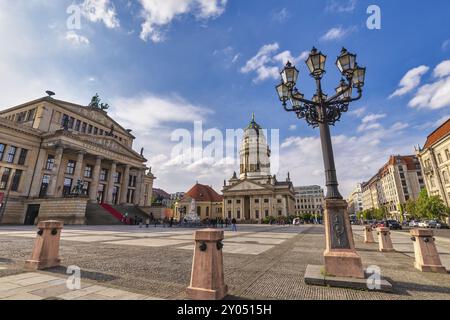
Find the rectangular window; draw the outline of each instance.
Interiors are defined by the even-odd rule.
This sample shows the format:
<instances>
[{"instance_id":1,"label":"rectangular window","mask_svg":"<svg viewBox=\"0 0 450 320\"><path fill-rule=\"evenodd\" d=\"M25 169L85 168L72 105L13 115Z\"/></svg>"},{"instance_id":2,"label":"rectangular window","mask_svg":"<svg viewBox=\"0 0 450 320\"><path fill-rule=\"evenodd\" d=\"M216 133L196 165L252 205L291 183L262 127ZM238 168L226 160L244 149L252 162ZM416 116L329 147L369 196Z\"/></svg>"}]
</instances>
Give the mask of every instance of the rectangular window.
<instances>
[{"instance_id":1,"label":"rectangular window","mask_svg":"<svg viewBox=\"0 0 450 320\"><path fill-rule=\"evenodd\" d=\"M99 130L99 135L104 135L104 130L102 129Z\"/></svg>"},{"instance_id":2,"label":"rectangular window","mask_svg":"<svg viewBox=\"0 0 450 320\"><path fill-rule=\"evenodd\" d=\"M92 178L92 175L93 167L89 165L88 164L85 168L84 175L85 178Z\"/></svg>"},{"instance_id":3,"label":"rectangular window","mask_svg":"<svg viewBox=\"0 0 450 320\"><path fill-rule=\"evenodd\" d=\"M442 164L443 162L441 154L440 153L437 155L439 164Z\"/></svg>"},{"instance_id":4,"label":"rectangular window","mask_svg":"<svg viewBox=\"0 0 450 320\"><path fill-rule=\"evenodd\" d=\"M237 219L240 219L241 217L240 210L238 210L237 213Z\"/></svg>"},{"instance_id":5,"label":"rectangular window","mask_svg":"<svg viewBox=\"0 0 450 320\"><path fill-rule=\"evenodd\" d=\"M86 131L87 123L83 122L81 127L81 131L82 133L86 133Z\"/></svg>"},{"instance_id":6,"label":"rectangular window","mask_svg":"<svg viewBox=\"0 0 450 320\"><path fill-rule=\"evenodd\" d=\"M81 120L76 120L75 129L76 131L80 131L81 124Z\"/></svg>"},{"instance_id":7,"label":"rectangular window","mask_svg":"<svg viewBox=\"0 0 450 320\"><path fill-rule=\"evenodd\" d=\"M4 152L6 147L5 144L0 144L0 161L4 160L3 159Z\"/></svg>"},{"instance_id":8,"label":"rectangular window","mask_svg":"<svg viewBox=\"0 0 450 320\"><path fill-rule=\"evenodd\" d=\"M67 114L63 114L62 118L61 119L61 126L64 126L66 122L67 124L69 121L69 116Z\"/></svg>"},{"instance_id":9,"label":"rectangular window","mask_svg":"<svg viewBox=\"0 0 450 320\"><path fill-rule=\"evenodd\" d=\"M18 164L21 165L25 165L27 155L28 151L27 149L23 149L22 147L19 157Z\"/></svg>"},{"instance_id":10,"label":"rectangular window","mask_svg":"<svg viewBox=\"0 0 450 320\"><path fill-rule=\"evenodd\" d=\"M135 187L136 185L136 176L134 176L130 175L129 180L129 187Z\"/></svg>"},{"instance_id":11,"label":"rectangular window","mask_svg":"<svg viewBox=\"0 0 450 320\"><path fill-rule=\"evenodd\" d=\"M258 219L259 219L259 210L256 210L255 213L255 218Z\"/></svg>"},{"instance_id":12,"label":"rectangular window","mask_svg":"<svg viewBox=\"0 0 450 320\"><path fill-rule=\"evenodd\" d=\"M100 181L107 181L108 170L106 169L101 169L100 177Z\"/></svg>"},{"instance_id":13,"label":"rectangular window","mask_svg":"<svg viewBox=\"0 0 450 320\"><path fill-rule=\"evenodd\" d=\"M52 170L55 162L55 157L52 155L48 155L48 157L45 169L48 170Z\"/></svg>"},{"instance_id":14,"label":"rectangular window","mask_svg":"<svg viewBox=\"0 0 450 320\"><path fill-rule=\"evenodd\" d=\"M7 162L9 163L13 163L14 161L17 149L18 148L14 146L10 146L9 152L7 158Z\"/></svg>"},{"instance_id":15,"label":"rectangular window","mask_svg":"<svg viewBox=\"0 0 450 320\"><path fill-rule=\"evenodd\" d=\"M277 199L277 203L282 203L282 200L281 199Z\"/></svg>"},{"instance_id":16,"label":"rectangular window","mask_svg":"<svg viewBox=\"0 0 450 320\"><path fill-rule=\"evenodd\" d=\"M121 181L121 174L120 172L116 172L114 176L114 182L115 184L119 184Z\"/></svg>"},{"instance_id":17,"label":"rectangular window","mask_svg":"<svg viewBox=\"0 0 450 320\"><path fill-rule=\"evenodd\" d=\"M268 217L269 215L269 210L265 210L265 217Z\"/></svg>"},{"instance_id":18,"label":"rectangular window","mask_svg":"<svg viewBox=\"0 0 450 320\"><path fill-rule=\"evenodd\" d=\"M72 184L72 182L73 180L69 178L65 178L64 180L63 193L64 196L67 196L71 194Z\"/></svg>"},{"instance_id":19,"label":"rectangular window","mask_svg":"<svg viewBox=\"0 0 450 320\"><path fill-rule=\"evenodd\" d=\"M68 128L71 129L74 127L75 118L74 117L70 117L69 119Z\"/></svg>"},{"instance_id":20,"label":"rectangular window","mask_svg":"<svg viewBox=\"0 0 450 320\"><path fill-rule=\"evenodd\" d=\"M69 160L67 166L66 170L66 174L73 175L74 173L75 168L76 164L76 162L72 160Z\"/></svg>"},{"instance_id":21,"label":"rectangular window","mask_svg":"<svg viewBox=\"0 0 450 320\"><path fill-rule=\"evenodd\" d=\"M264 203L268 203L269 201L269 199L264 199ZM297 201L298 203L298 198Z\"/></svg>"},{"instance_id":22,"label":"rectangular window","mask_svg":"<svg viewBox=\"0 0 450 320\"><path fill-rule=\"evenodd\" d=\"M259 199L255 199L254 201L255 203L259 203Z\"/></svg>"},{"instance_id":23,"label":"rectangular window","mask_svg":"<svg viewBox=\"0 0 450 320\"><path fill-rule=\"evenodd\" d=\"M10 168L4 168L4 169L0 182L0 188L1 190L5 190L7 187L10 176L11 170Z\"/></svg>"},{"instance_id":24,"label":"rectangular window","mask_svg":"<svg viewBox=\"0 0 450 320\"><path fill-rule=\"evenodd\" d=\"M96 135L98 134L98 128L96 127L94 127L93 134Z\"/></svg>"},{"instance_id":25,"label":"rectangular window","mask_svg":"<svg viewBox=\"0 0 450 320\"><path fill-rule=\"evenodd\" d=\"M90 125L88 127L88 134L92 134L93 127L94 126Z\"/></svg>"},{"instance_id":26,"label":"rectangular window","mask_svg":"<svg viewBox=\"0 0 450 320\"><path fill-rule=\"evenodd\" d=\"M25 121L30 121L34 120L35 113L36 109L33 109L28 111L27 120Z\"/></svg>"},{"instance_id":27,"label":"rectangular window","mask_svg":"<svg viewBox=\"0 0 450 320\"><path fill-rule=\"evenodd\" d=\"M42 181L41 188L39 196L41 198L45 197L47 194L48 187L50 182L50 175L44 175Z\"/></svg>"},{"instance_id":28,"label":"rectangular window","mask_svg":"<svg viewBox=\"0 0 450 320\"><path fill-rule=\"evenodd\" d=\"M232 204L232 200L227 200L227 202L228 204Z\"/></svg>"},{"instance_id":29,"label":"rectangular window","mask_svg":"<svg viewBox=\"0 0 450 320\"><path fill-rule=\"evenodd\" d=\"M23 171L19 170L16 170L16 171L13 178L11 187L11 191L18 191L20 183L20 181L22 174Z\"/></svg>"},{"instance_id":30,"label":"rectangular window","mask_svg":"<svg viewBox=\"0 0 450 320\"><path fill-rule=\"evenodd\" d=\"M235 201L237 202L235 203L240 204L241 202L241 200L239 199Z\"/></svg>"}]
</instances>

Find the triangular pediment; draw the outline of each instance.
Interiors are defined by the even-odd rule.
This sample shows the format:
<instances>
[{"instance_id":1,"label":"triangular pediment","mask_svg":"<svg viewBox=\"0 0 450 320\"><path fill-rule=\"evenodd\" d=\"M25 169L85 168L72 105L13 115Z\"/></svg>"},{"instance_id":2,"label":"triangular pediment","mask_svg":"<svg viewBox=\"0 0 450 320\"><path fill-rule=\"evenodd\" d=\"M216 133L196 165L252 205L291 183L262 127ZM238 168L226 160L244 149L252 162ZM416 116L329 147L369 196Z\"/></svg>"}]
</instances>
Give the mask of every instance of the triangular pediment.
<instances>
[{"instance_id":1,"label":"triangular pediment","mask_svg":"<svg viewBox=\"0 0 450 320\"><path fill-rule=\"evenodd\" d=\"M113 138L111 137L95 136L83 134L79 134L78 136L81 141L84 141L92 143L99 145L108 150L123 154L130 157L139 158L140 156L133 150L131 150L118 142Z\"/></svg>"},{"instance_id":2,"label":"triangular pediment","mask_svg":"<svg viewBox=\"0 0 450 320\"><path fill-rule=\"evenodd\" d=\"M107 112L100 109L88 107L89 106L83 106L63 101L59 100L53 101L53 103L60 107L64 108L80 115L88 119L95 121L108 128L114 126L114 130L121 132L122 134L129 135L126 129L124 128L110 117L108 116Z\"/></svg>"},{"instance_id":3,"label":"triangular pediment","mask_svg":"<svg viewBox=\"0 0 450 320\"><path fill-rule=\"evenodd\" d=\"M226 190L228 191L239 191L258 190L265 190L269 189L265 186L248 180L244 180L244 181L238 183L238 184L231 186Z\"/></svg>"}]
</instances>

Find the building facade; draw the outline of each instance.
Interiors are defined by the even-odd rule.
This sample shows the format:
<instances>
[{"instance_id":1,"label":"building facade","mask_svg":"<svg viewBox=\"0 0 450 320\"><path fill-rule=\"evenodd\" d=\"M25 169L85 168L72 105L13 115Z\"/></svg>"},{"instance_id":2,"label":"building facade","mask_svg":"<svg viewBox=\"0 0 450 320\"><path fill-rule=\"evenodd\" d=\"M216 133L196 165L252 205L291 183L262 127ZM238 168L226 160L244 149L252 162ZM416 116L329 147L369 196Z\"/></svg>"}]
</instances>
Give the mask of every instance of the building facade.
<instances>
[{"instance_id":1,"label":"building facade","mask_svg":"<svg viewBox=\"0 0 450 320\"><path fill-rule=\"evenodd\" d=\"M424 174L425 185L429 195L436 195L440 197L447 206L450 206L450 119L449 119L428 136L423 148L419 147L416 151L416 154L422 166Z\"/></svg>"},{"instance_id":2,"label":"building facade","mask_svg":"<svg viewBox=\"0 0 450 320\"><path fill-rule=\"evenodd\" d=\"M348 203L348 212L350 215L354 215L359 213L363 211L363 196L362 187L361 183L358 183L355 188L350 195L347 201Z\"/></svg>"},{"instance_id":3,"label":"building facade","mask_svg":"<svg viewBox=\"0 0 450 320\"><path fill-rule=\"evenodd\" d=\"M181 199L175 202L175 210L174 208L175 219L182 220L184 216L190 212L192 200L195 199L196 207L195 209L198 216L201 220L210 219L222 218L223 214L223 197L216 192L211 186L204 185L197 183L188 191L187 191Z\"/></svg>"},{"instance_id":4,"label":"building facade","mask_svg":"<svg viewBox=\"0 0 450 320\"><path fill-rule=\"evenodd\" d=\"M85 210L89 202L116 205L150 206L151 202L154 177L146 166L147 161L142 154L133 150L134 137L129 130L122 127L97 105L84 106L47 97L0 111L0 195L2 206L2 223L17 224L32 224L44 218L58 218L68 223L81 224L85 223ZM75 206L76 209L64 210L67 206Z\"/></svg>"},{"instance_id":5,"label":"building facade","mask_svg":"<svg viewBox=\"0 0 450 320\"><path fill-rule=\"evenodd\" d=\"M382 207L386 208L392 217L398 218L402 211L402 206L410 199L416 200L420 192L425 186L420 163L417 157L413 155L403 156L391 156L389 160L369 181L362 184L362 193L363 209L365 210L373 208L377 209Z\"/></svg>"},{"instance_id":6,"label":"building facade","mask_svg":"<svg viewBox=\"0 0 450 320\"><path fill-rule=\"evenodd\" d=\"M234 218L239 221L247 221L260 222L265 218L271 216L273 217L295 215L295 194L293 185L288 174L286 181L278 181L275 175L272 176L270 170L270 150L268 146L261 126L257 124L253 115L252 119L246 130L245 128L240 151L240 169L239 178L235 172L228 182L224 181L223 193L224 201L224 216L230 219Z\"/></svg>"},{"instance_id":7,"label":"building facade","mask_svg":"<svg viewBox=\"0 0 450 320\"><path fill-rule=\"evenodd\" d=\"M315 185L310 186L302 186L294 187L295 193L295 213L297 216L305 214L308 214L320 216L323 214L324 202L324 191L322 187Z\"/></svg>"}]
</instances>

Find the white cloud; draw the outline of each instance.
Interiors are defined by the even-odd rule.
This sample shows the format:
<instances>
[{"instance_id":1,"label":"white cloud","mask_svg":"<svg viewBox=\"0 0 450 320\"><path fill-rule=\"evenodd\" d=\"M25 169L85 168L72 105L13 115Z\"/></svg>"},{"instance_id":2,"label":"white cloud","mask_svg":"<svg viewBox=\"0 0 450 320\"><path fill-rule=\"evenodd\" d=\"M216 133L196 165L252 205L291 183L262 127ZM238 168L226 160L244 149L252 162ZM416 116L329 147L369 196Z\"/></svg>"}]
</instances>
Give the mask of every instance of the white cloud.
<instances>
[{"instance_id":1,"label":"white cloud","mask_svg":"<svg viewBox=\"0 0 450 320\"><path fill-rule=\"evenodd\" d=\"M175 95L167 97L161 97L150 93L146 93L141 95L129 98L125 97L121 97L113 99L113 116L126 125L133 128L137 131L145 133L149 130L162 127L170 123L188 123L196 121L204 121L206 116L213 113L211 109L206 108L194 105L186 101L182 97Z\"/></svg>"},{"instance_id":2,"label":"white cloud","mask_svg":"<svg viewBox=\"0 0 450 320\"><path fill-rule=\"evenodd\" d=\"M365 112L366 110L365 106L360 108L356 109L349 112L350 115L353 115L359 118L361 118Z\"/></svg>"},{"instance_id":3,"label":"white cloud","mask_svg":"<svg viewBox=\"0 0 450 320\"><path fill-rule=\"evenodd\" d=\"M332 136L338 178L341 193L344 197L351 192L357 182L365 181L378 171L387 161L391 154L413 154L413 146L424 138L419 131L409 132L400 132L406 124L397 123L390 127L379 126L378 128L355 135L342 135ZM324 185L324 173L320 139L316 136L308 136L304 137L289 137L281 144L280 165L286 172L290 171L294 184L306 185L311 184ZM394 133L397 139L391 139Z\"/></svg>"},{"instance_id":4,"label":"white cloud","mask_svg":"<svg viewBox=\"0 0 450 320\"><path fill-rule=\"evenodd\" d=\"M83 16L87 19L92 22L98 22L100 21L104 23L106 27L111 28L117 28L121 25L117 17L116 11L114 5L110 3L110 0L84 0L83 4L81 5L82 11Z\"/></svg>"},{"instance_id":5,"label":"white cloud","mask_svg":"<svg viewBox=\"0 0 450 320\"><path fill-rule=\"evenodd\" d=\"M385 118L388 115L384 114L369 114L362 119L362 123L367 123L375 121L381 119Z\"/></svg>"},{"instance_id":6,"label":"white cloud","mask_svg":"<svg viewBox=\"0 0 450 320\"><path fill-rule=\"evenodd\" d=\"M297 125L290 125L289 128L290 131L295 131L297 129Z\"/></svg>"},{"instance_id":7,"label":"white cloud","mask_svg":"<svg viewBox=\"0 0 450 320\"><path fill-rule=\"evenodd\" d=\"M257 76L252 80L256 83L260 82L269 78L276 79L280 78L280 69L288 60L295 64L304 59L308 54L308 52L303 52L297 57L293 56L290 51L284 51L280 53L277 53L280 48L278 43L273 43L271 44L267 44L260 48L257 54L249 60L246 63L241 69L241 73L248 73L255 72Z\"/></svg>"},{"instance_id":8,"label":"white cloud","mask_svg":"<svg viewBox=\"0 0 450 320\"><path fill-rule=\"evenodd\" d=\"M446 60L442 62L434 69L433 74L434 77L439 78L445 77L450 75L450 60Z\"/></svg>"},{"instance_id":9,"label":"white cloud","mask_svg":"<svg viewBox=\"0 0 450 320\"><path fill-rule=\"evenodd\" d=\"M420 85L421 79L424 74L428 72L429 68L428 66L423 65L409 70L401 80L399 84L399 88L392 94L389 96L389 100L390 99L397 96L402 96L409 92L413 90Z\"/></svg>"},{"instance_id":10,"label":"white cloud","mask_svg":"<svg viewBox=\"0 0 450 320\"><path fill-rule=\"evenodd\" d=\"M175 18L185 14L191 13L196 17L200 19L210 19L215 18L223 14L228 0L139 0L143 8L142 15L145 20L142 26L140 37L145 41L150 40L156 43L161 42L165 40L165 30Z\"/></svg>"},{"instance_id":11,"label":"white cloud","mask_svg":"<svg viewBox=\"0 0 450 320\"><path fill-rule=\"evenodd\" d=\"M424 85L420 87L414 98L407 104L411 107L427 108L432 109L438 109L446 107L450 107L450 76L439 80L433 83Z\"/></svg>"},{"instance_id":12,"label":"white cloud","mask_svg":"<svg viewBox=\"0 0 450 320\"><path fill-rule=\"evenodd\" d=\"M357 29L353 26L351 27L345 28L341 26L337 26L339 27L334 27L328 30L320 39L322 41L327 41L340 40L346 37Z\"/></svg>"},{"instance_id":13,"label":"white cloud","mask_svg":"<svg viewBox=\"0 0 450 320\"><path fill-rule=\"evenodd\" d=\"M345 13L352 12L356 9L357 0L348 0L344 1L340 0L328 0L326 6L325 11L330 12L334 12Z\"/></svg>"},{"instance_id":14,"label":"white cloud","mask_svg":"<svg viewBox=\"0 0 450 320\"><path fill-rule=\"evenodd\" d=\"M280 23L285 23L291 16L287 8L282 8L281 10L277 11L272 14L272 19Z\"/></svg>"},{"instance_id":15,"label":"white cloud","mask_svg":"<svg viewBox=\"0 0 450 320\"><path fill-rule=\"evenodd\" d=\"M89 39L81 35L78 35L76 32L72 31L68 31L65 36L65 40L66 40L75 46L81 46L85 45L86 46L90 44L90 43Z\"/></svg>"}]
</instances>

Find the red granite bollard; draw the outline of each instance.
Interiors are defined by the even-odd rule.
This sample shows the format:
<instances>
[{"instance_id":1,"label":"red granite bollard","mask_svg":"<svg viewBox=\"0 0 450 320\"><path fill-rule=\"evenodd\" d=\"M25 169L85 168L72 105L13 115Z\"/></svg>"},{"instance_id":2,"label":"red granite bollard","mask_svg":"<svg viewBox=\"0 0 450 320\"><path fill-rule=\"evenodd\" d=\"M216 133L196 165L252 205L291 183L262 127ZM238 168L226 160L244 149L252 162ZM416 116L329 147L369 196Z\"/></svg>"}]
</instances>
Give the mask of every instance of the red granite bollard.
<instances>
[{"instance_id":1,"label":"red granite bollard","mask_svg":"<svg viewBox=\"0 0 450 320\"><path fill-rule=\"evenodd\" d=\"M372 231L372 227L370 226L364 226L364 243L375 243Z\"/></svg>"},{"instance_id":2,"label":"red granite bollard","mask_svg":"<svg viewBox=\"0 0 450 320\"><path fill-rule=\"evenodd\" d=\"M393 247L392 241L390 235L390 229L386 227L378 227L377 230L379 242L379 251L384 252L391 252L396 250Z\"/></svg>"},{"instance_id":3,"label":"red granite bollard","mask_svg":"<svg viewBox=\"0 0 450 320\"><path fill-rule=\"evenodd\" d=\"M212 229L208 229L195 232L195 244L190 285L187 289L187 297L194 300L221 300L227 295L228 289L224 281L223 258L222 250L224 235L223 231Z\"/></svg>"},{"instance_id":4,"label":"red granite bollard","mask_svg":"<svg viewBox=\"0 0 450 320\"><path fill-rule=\"evenodd\" d=\"M435 240L433 236L433 231L429 229L410 229L411 238L414 242L415 261L414 266L423 272L428 272L447 273L446 268L442 264L435 244Z\"/></svg>"},{"instance_id":5,"label":"red granite bollard","mask_svg":"<svg viewBox=\"0 0 450 320\"><path fill-rule=\"evenodd\" d=\"M59 247L61 230L63 227L63 222L59 221L51 220L49 221L41 221L38 225L39 230L37 233L37 237L35 241L34 248L30 259L25 262L25 269L31 271L45 269L59 266L61 261L59 258Z\"/></svg>"}]
</instances>

